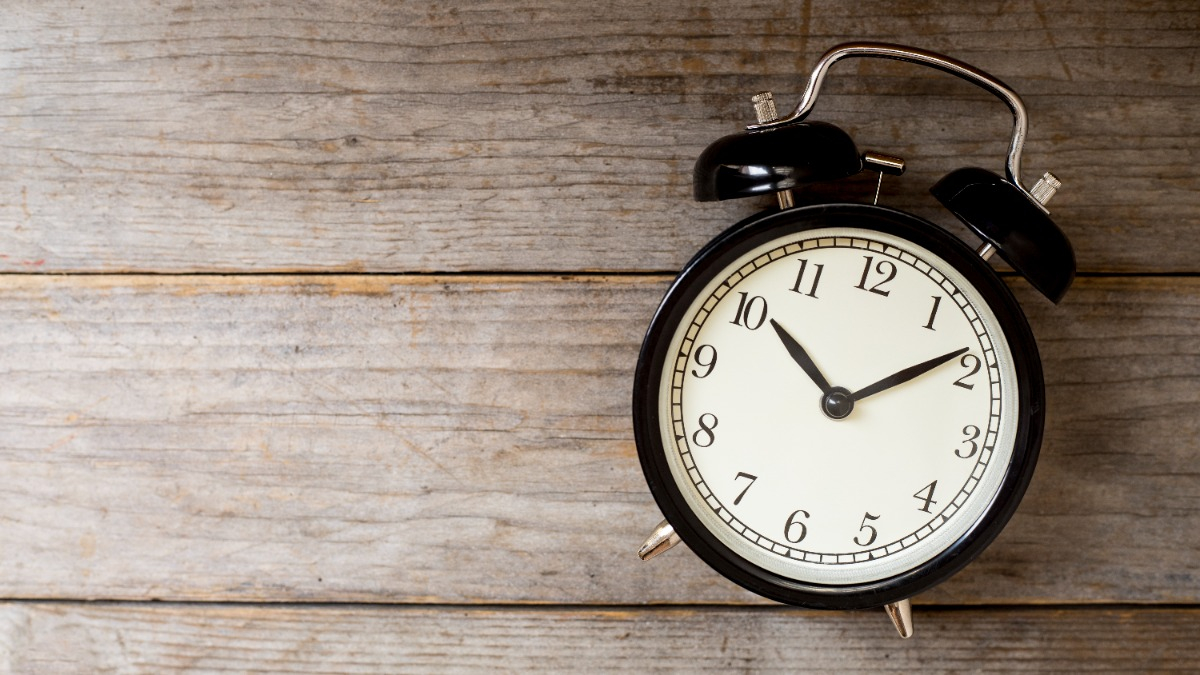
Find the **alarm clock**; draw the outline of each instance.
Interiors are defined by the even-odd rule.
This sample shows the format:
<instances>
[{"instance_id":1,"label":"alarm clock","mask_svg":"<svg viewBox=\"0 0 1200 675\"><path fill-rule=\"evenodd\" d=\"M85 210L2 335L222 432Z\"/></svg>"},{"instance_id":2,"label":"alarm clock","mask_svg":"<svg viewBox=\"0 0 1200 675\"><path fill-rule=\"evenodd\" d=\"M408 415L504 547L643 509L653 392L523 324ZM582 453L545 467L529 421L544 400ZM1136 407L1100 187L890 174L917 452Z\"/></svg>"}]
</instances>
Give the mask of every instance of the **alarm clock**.
<instances>
[{"instance_id":1,"label":"alarm clock","mask_svg":"<svg viewBox=\"0 0 1200 675\"><path fill-rule=\"evenodd\" d=\"M669 287L645 335L635 373L632 417L639 458L650 491L665 518L638 552L648 560L681 541L717 572L760 596L791 605L823 609L885 608L903 638L912 635L911 598L953 575L979 554L1006 525L1030 482L1042 440L1045 411L1043 375L1034 337L1015 298L988 261L995 253L1052 302L1060 302L1076 274L1073 249L1044 206L1061 184L1049 172L1028 191L1020 181L1020 159L1028 122L1025 107L1014 90L977 68L943 55L897 44L854 43L837 46L820 58L794 113L779 119L769 92L754 96L758 123L709 145L694 166L694 197L706 201L776 194L778 204L731 226L700 250ZM881 57L929 66L972 82L1002 99L1015 120L1003 176L981 168L956 169L931 187L931 194L983 241L976 247L923 218L876 203L838 203L795 205L794 191L814 182L840 180L867 170L900 175L905 160L858 149L848 132L808 118L830 65L849 57Z\"/></svg>"}]
</instances>

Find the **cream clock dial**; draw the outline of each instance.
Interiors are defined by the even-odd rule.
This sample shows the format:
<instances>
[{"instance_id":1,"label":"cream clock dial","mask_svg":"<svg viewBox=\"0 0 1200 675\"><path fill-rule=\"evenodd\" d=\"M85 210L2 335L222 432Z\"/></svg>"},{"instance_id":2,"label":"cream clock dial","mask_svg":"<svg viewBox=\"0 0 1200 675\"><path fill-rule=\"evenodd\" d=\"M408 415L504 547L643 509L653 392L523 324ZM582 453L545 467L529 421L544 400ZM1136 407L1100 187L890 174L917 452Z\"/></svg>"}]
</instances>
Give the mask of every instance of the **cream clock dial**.
<instances>
[{"instance_id":1,"label":"cream clock dial","mask_svg":"<svg viewBox=\"0 0 1200 675\"><path fill-rule=\"evenodd\" d=\"M1013 448L1016 381L1004 332L976 289L938 255L895 236L852 228L821 228L758 246L718 272L691 304L673 337L658 394L663 438L673 478L707 530L748 561L793 579L829 585L882 580L933 558L972 526L998 489Z\"/></svg>"}]
</instances>

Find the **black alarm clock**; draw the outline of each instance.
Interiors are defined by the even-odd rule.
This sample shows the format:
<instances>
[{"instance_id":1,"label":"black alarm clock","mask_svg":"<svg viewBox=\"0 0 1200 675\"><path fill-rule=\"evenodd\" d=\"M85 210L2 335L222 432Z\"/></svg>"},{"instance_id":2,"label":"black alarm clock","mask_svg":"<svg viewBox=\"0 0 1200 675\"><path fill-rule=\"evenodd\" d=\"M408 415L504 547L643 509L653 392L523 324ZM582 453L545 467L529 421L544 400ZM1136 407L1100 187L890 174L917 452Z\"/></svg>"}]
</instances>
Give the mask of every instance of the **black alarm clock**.
<instances>
[{"instance_id":1,"label":"black alarm clock","mask_svg":"<svg viewBox=\"0 0 1200 675\"><path fill-rule=\"evenodd\" d=\"M1075 277L1073 248L1044 207L1060 183L1048 173L1029 191L1020 183L1020 158L1027 127L1026 110L1017 94L991 75L944 55L897 45L853 42L830 49L818 62L795 113L778 120L770 93L754 96L759 124L710 144L694 166L694 196L700 202L775 194L779 204L737 223L710 242L688 263L666 293L647 331L637 364L633 395L633 422L639 457L648 485L665 519L638 552L646 560L682 541L717 572L761 596L792 605L828 609L885 608L904 638L912 634L910 598L955 574L984 549L1006 525L1030 482L1042 439L1045 411L1043 375L1034 337L1015 298L987 260L995 252L1051 301L1060 302ZM859 151L849 134L834 125L807 120L829 66L846 57L885 57L930 66L975 83L1007 103L1015 122L1004 176L979 168L956 169L932 187L932 194L984 242L976 248L923 218L872 203L826 203L795 207L792 190L869 171L903 173L903 159Z\"/></svg>"}]
</instances>

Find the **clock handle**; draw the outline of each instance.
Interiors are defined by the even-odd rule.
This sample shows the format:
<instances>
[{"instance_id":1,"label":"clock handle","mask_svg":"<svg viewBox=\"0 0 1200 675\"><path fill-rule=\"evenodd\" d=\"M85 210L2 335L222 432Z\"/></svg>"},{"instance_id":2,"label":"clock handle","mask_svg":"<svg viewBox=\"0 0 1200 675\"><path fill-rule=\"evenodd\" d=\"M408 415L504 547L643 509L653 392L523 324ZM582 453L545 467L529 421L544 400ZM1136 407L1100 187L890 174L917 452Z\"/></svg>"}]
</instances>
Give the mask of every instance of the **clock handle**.
<instances>
[{"instance_id":1,"label":"clock handle","mask_svg":"<svg viewBox=\"0 0 1200 675\"><path fill-rule=\"evenodd\" d=\"M1001 99L1013 114L1014 124L1006 164L1007 179L1026 194L1030 193L1020 184L1020 166L1022 150L1028 127L1027 114L1023 103L1018 94L994 76L968 64L938 53L906 46L885 43L856 42L838 45L825 53L814 68L800 102L789 116L746 127L751 131L771 129L802 121L812 110L824 78L832 64L845 58L856 57L871 57L905 61L935 68L973 83Z\"/></svg>"}]
</instances>

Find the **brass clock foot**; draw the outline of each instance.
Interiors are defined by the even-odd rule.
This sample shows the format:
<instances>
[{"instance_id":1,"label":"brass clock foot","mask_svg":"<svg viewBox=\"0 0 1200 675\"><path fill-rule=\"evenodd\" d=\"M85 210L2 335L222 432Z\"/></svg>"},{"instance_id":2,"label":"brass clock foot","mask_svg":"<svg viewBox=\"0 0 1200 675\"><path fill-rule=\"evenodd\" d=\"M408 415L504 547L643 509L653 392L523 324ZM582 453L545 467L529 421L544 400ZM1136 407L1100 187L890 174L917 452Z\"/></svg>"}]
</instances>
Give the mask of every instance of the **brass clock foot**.
<instances>
[{"instance_id":1,"label":"brass clock foot","mask_svg":"<svg viewBox=\"0 0 1200 675\"><path fill-rule=\"evenodd\" d=\"M678 544L680 540L674 529L667 521L663 519L638 551L639 558L644 561L648 560L668 550Z\"/></svg>"},{"instance_id":2,"label":"brass clock foot","mask_svg":"<svg viewBox=\"0 0 1200 675\"><path fill-rule=\"evenodd\" d=\"M911 610L911 603L909 599L905 599L898 602L885 605L884 610L895 626L901 638L910 638L913 634L913 626Z\"/></svg>"}]
</instances>

